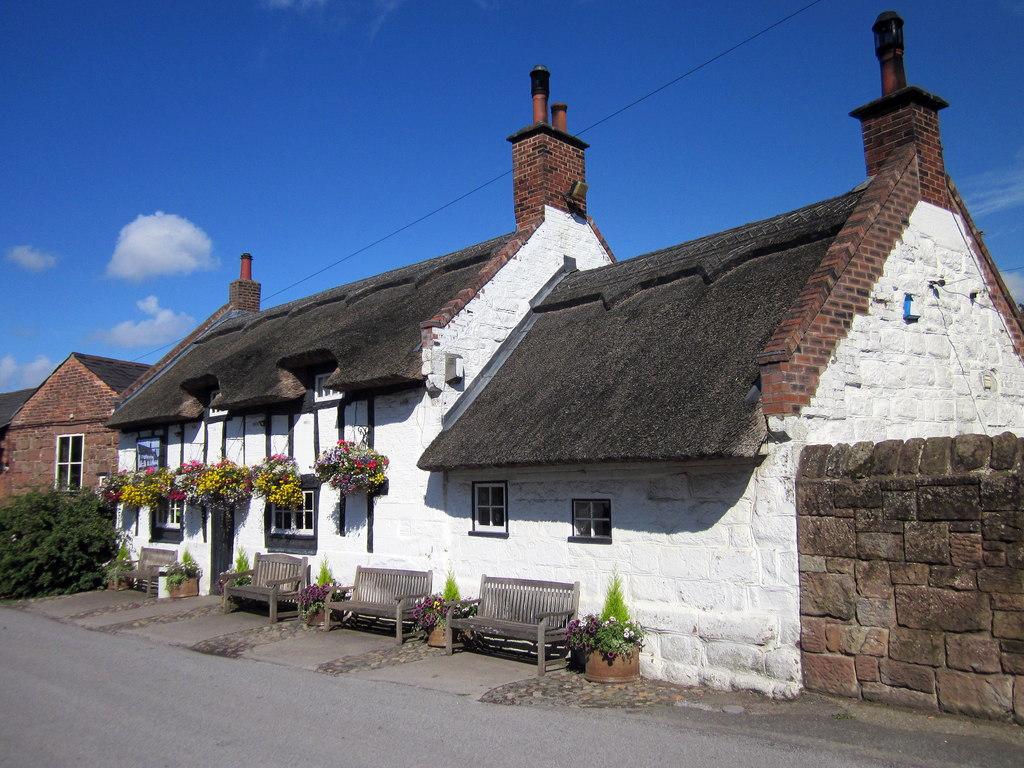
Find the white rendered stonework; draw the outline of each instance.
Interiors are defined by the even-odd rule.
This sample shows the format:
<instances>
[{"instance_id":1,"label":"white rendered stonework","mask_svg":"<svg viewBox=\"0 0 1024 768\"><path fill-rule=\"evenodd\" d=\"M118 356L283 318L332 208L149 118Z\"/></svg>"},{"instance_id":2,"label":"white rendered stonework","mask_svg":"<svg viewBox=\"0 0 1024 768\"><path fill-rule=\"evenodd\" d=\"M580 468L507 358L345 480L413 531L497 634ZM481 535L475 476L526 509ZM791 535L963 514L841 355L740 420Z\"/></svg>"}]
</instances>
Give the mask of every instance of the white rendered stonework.
<instances>
[{"instance_id":1,"label":"white rendered stonework","mask_svg":"<svg viewBox=\"0 0 1024 768\"><path fill-rule=\"evenodd\" d=\"M471 383L504 341L530 310L530 303L554 275L563 269L566 257L574 259L577 269L584 270L610 264L611 259L585 219L546 206L543 222L516 254L444 328L438 329L436 346L424 350L423 372L428 378L428 387L440 394L436 405L446 411ZM449 354L463 357L464 379L452 386L445 382L445 360Z\"/></svg>"},{"instance_id":2,"label":"white rendered stonework","mask_svg":"<svg viewBox=\"0 0 1024 768\"><path fill-rule=\"evenodd\" d=\"M908 226L886 263L881 277L871 293L868 315L856 315L848 336L840 342L829 367L822 373L815 396L799 417L772 418L772 426L807 444L868 441L976 433L996 434L1003 431L1020 429L1024 420L1024 367L1015 351L1001 315L996 311L978 265L978 256L968 247L962 220L945 210L921 201L914 210ZM913 309L921 318L910 322L904 319L904 295L913 295Z\"/></svg>"},{"instance_id":3,"label":"white rendered stonework","mask_svg":"<svg viewBox=\"0 0 1024 768\"><path fill-rule=\"evenodd\" d=\"M667 465L629 465L450 473L444 492L450 524L444 555L465 594L477 593L481 574L581 582L581 613L599 612L613 568L622 576L628 605L648 631L648 642L640 658L645 675L683 683L758 690L773 696L793 696L799 689L799 628L795 526L791 513L792 498L771 459L764 462L696 462ZM472 536L472 482L508 482L508 538ZM572 543L572 499L609 499L613 528L612 543Z\"/></svg>"}]
</instances>

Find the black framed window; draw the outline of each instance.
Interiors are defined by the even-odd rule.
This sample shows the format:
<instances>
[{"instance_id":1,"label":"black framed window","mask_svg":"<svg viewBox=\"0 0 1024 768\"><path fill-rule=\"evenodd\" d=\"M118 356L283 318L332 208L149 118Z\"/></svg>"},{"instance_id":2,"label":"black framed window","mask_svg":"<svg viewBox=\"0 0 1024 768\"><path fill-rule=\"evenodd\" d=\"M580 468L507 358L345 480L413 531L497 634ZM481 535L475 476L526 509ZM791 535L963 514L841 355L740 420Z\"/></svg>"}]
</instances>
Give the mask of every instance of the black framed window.
<instances>
[{"instance_id":1,"label":"black framed window","mask_svg":"<svg viewBox=\"0 0 1024 768\"><path fill-rule=\"evenodd\" d=\"M79 433L74 435L61 435L57 437L56 454L56 468L55 481L57 489L66 490L81 489L83 476L84 452L84 435Z\"/></svg>"},{"instance_id":2,"label":"black framed window","mask_svg":"<svg viewBox=\"0 0 1024 768\"><path fill-rule=\"evenodd\" d=\"M151 542L181 542L183 538L183 524L186 507L185 500L163 500L152 509Z\"/></svg>"},{"instance_id":3,"label":"black framed window","mask_svg":"<svg viewBox=\"0 0 1024 768\"><path fill-rule=\"evenodd\" d=\"M508 537L508 491L506 482L474 482L472 487L473 497L473 528L470 535L477 535L503 537Z\"/></svg>"},{"instance_id":4,"label":"black framed window","mask_svg":"<svg viewBox=\"0 0 1024 768\"><path fill-rule=\"evenodd\" d=\"M611 502L607 499L573 499L572 504L572 515L573 535L569 536L569 541L581 542L610 543L612 535L611 512Z\"/></svg>"},{"instance_id":5,"label":"black framed window","mask_svg":"<svg viewBox=\"0 0 1024 768\"><path fill-rule=\"evenodd\" d=\"M304 554L315 554L317 550L317 518L319 487L314 476L303 477L302 504L292 508L284 508L268 502L265 508L265 546L271 551Z\"/></svg>"}]
</instances>

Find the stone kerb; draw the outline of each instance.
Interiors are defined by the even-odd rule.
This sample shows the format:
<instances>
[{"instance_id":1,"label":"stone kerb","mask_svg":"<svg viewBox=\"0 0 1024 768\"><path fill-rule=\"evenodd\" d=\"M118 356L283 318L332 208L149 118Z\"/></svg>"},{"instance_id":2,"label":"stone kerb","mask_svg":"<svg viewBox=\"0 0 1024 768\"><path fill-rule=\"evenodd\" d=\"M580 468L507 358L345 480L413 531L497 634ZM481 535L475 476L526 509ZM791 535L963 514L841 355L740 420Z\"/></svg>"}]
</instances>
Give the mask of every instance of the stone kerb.
<instances>
[{"instance_id":1,"label":"stone kerb","mask_svg":"<svg viewBox=\"0 0 1024 768\"><path fill-rule=\"evenodd\" d=\"M1024 723L1024 440L1006 432L995 437L973 435L808 447L802 452L796 486L800 564L801 646L804 686L810 690L874 701Z\"/></svg>"}]
</instances>

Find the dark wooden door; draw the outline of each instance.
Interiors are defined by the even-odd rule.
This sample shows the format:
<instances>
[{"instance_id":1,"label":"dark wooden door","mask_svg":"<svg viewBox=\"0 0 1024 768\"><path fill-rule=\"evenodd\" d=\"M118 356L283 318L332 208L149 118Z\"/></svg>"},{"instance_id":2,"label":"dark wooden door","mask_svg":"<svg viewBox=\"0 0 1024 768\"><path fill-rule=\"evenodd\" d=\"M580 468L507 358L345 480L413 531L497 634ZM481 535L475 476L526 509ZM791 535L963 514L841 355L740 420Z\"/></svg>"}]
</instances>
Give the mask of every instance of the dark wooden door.
<instances>
[{"instance_id":1,"label":"dark wooden door","mask_svg":"<svg viewBox=\"0 0 1024 768\"><path fill-rule=\"evenodd\" d=\"M233 565L233 555L235 531L234 518L234 510L230 508L226 509L214 505L210 510L211 530L211 570L210 576L211 592L220 593L218 581L220 574L231 570Z\"/></svg>"}]
</instances>

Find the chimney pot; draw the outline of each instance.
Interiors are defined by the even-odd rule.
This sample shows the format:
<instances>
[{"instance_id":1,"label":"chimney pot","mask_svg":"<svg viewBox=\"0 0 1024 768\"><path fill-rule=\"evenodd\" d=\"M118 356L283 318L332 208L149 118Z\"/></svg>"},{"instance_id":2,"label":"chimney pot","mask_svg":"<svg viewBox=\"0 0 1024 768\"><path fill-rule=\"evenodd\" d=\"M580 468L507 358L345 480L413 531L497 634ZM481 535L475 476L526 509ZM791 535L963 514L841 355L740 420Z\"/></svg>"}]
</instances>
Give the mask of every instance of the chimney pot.
<instances>
[{"instance_id":1,"label":"chimney pot","mask_svg":"<svg viewBox=\"0 0 1024 768\"><path fill-rule=\"evenodd\" d=\"M564 103L556 103L551 105L552 126L560 131L567 132L567 105Z\"/></svg>"},{"instance_id":2,"label":"chimney pot","mask_svg":"<svg viewBox=\"0 0 1024 768\"><path fill-rule=\"evenodd\" d=\"M533 123L548 123L549 77L550 71L543 65L536 65L531 72L531 90L533 102Z\"/></svg>"},{"instance_id":3,"label":"chimney pot","mask_svg":"<svg viewBox=\"0 0 1024 768\"><path fill-rule=\"evenodd\" d=\"M248 253L243 253L240 257L241 262L240 265L240 275L238 279L252 281L252 255Z\"/></svg>"},{"instance_id":4,"label":"chimney pot","mask_svg":"<svg viewBox=\"0 0 1024 768\"><path fill-rule=\"evenodd\" d=\"M885 96L906 87L907 83L903 60L904 48L903 29L904 21L895 11L886 11L878 16L873 26L876 54L881 66L882 95Z\"/></svg>"}]
</instances>

